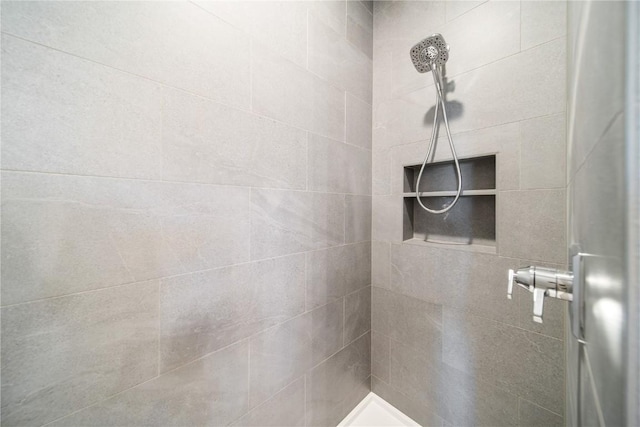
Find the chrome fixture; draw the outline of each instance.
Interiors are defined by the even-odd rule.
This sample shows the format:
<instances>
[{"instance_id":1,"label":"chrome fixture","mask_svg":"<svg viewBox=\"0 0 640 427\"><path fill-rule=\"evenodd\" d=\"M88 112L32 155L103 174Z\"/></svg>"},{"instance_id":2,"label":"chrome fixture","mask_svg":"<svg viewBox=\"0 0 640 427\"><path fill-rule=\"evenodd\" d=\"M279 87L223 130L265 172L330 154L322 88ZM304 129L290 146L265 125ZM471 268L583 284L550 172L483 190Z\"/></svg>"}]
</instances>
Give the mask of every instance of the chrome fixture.
<instances>
[{"instance_id":1,"label":"chrome fixture","mask_svg":"<svg viewBox=\"0 0 640 427\"><path fill-rule=\"evenodd\" d=\"M513 288L515 284L529 291L533 294L533 320L538 323L543 323L544 298L549 297L569 301L573 301L574 281L574 275L570 272L554 269L531 266L517 269L516 271L509 269L509 275L507 297L512 300Z\"/></svg>"},{"instance_id":2,"label":"chrome fixture","mask_svg":"<svg viewBox=\"0 0 640 427\"><path fill-rule=\"evenodd\" d=\"M429 213L436 214L442 214L448 212L456 203L461 195L462 187L462 179L459 162L456 154L448 122L446 108L444 99L442 69L449 57L449 47L441 34L434 34L416 44L410 51L410 56L415 67L419 73L424 73L431 70L436 90L436 101L434 114L433 125L429 147L418 176L416 184L416 198L420 206ZM437 135L438 113L440 105L450 147L455 164L458 184L456 194L454 199L450 204L439 210L430 209L423 204L421 200L419 187L424 169L431 155L432 151L435 146L435 140Z\"/></svg>"},{"instance_id":3,"label":"chrome fixture","mask_svg":"<svg viewBox=\"0 0 640 427\"><path fill-rule=\"evenodd\" d=\"M432 70L432 65L442 68L448 59L449 53L449 48L441 34L433 34L433 35L422 40L411 49L410 53L412 61L418 72L425 73Z\"/></svg>"}]
</instances>

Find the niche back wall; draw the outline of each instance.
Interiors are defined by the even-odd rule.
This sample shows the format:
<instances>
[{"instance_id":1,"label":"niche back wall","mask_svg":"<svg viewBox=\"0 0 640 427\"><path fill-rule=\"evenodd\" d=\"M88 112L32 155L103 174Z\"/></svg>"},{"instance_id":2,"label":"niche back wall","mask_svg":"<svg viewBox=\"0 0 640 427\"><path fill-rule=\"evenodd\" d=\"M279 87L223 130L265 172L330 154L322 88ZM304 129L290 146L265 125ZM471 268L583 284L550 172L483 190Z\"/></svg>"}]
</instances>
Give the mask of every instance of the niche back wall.
<instances>
[{"instance_id":1,"label":"niche back wall","mask_svg":"<svg viewBox=\"0 0 640 427\"><path fill-rule=\"evenodd\" d=\"M372 4L357 2L2 2L2 425L229 425L335 425L370 389L370 305Z\"/></svg>"}]
</instances>

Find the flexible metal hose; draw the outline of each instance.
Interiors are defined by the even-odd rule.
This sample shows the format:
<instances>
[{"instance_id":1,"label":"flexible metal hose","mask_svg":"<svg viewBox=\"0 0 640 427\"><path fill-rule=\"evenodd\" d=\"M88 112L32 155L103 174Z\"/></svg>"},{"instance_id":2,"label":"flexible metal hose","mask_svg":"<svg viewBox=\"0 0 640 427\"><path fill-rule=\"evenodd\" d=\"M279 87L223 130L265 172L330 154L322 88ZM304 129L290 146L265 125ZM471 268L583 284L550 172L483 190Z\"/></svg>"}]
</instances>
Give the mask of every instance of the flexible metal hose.
<instances>
[{"instance_id":1,"label":"flexible metal hose","mask_svg":"<svg viewBox=\"0 0 640 427\"><path fill-rule=\"evenodd\" d=\"M448 212L457 203L462 191L462 177L459 162L456 153L448 122L444 98L441 87L441 77L438 69L433 63L432 68L432 73L436 90L436 101L431 139L427 153L421 167L416 184L416 198L420 206L429 213L436 214L442 214ZM442 107L442 113L449 144L453 157L456 169L458 185L456 195L454 199L450 204L439 210L430 209L423 204L420 197L420 184L424 169L431 155L433 149L435 145L435 141L437 132L438 112L440 104Z\"/></svg>"}]
</instances>

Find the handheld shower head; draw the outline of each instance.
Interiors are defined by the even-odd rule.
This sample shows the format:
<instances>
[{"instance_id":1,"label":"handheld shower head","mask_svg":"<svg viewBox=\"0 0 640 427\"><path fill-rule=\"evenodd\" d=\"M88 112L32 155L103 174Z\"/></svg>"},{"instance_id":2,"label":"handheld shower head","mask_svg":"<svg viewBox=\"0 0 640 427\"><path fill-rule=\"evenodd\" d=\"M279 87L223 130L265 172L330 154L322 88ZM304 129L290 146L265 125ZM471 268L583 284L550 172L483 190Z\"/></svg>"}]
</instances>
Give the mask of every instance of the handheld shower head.
<instances>
[{"instance_id":1,"label":"handheld shower head","mask_svg":"<svg viewBox=\"0 0 640 427\"><path fill-rule=\"evenodd\" d=\"M437 67L443 66L449 58L449 48L441 34L436 33L424 39L411 48L410 55L413 63L418 72L423 73L431 71L433 64Z\"/></svg>"}]
</instances>

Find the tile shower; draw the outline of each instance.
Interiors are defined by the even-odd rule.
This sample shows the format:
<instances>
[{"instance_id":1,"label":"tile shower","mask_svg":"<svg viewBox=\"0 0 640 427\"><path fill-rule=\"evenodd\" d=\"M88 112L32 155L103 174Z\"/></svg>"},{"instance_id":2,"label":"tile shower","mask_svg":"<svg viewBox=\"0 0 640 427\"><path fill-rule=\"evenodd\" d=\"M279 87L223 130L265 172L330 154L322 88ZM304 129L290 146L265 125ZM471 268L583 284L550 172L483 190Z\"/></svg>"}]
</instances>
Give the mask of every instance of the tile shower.
<instances>
[{"instance_id":1,"label":"tile shower","mask_svg":"<svg viewBox=\"0 0 640 427\"><path fill-rule=\"evenodd\" d=\"M2 308L2 425L336 425L371 389L423 425L563 425L564 332L562 303L548 301L543 326L531 322L529 299L520 293L514 301L506 301L506 269L532 263L563 267L565 262L565 2L486 1L365 2L353 1L229 2L2 2ZM446 74L452 129L460 157L495 156L495 234L493 244L451 248L408 239L403 229L404 167L421 163L430 129L423 117L432 106L435 92L429 78L414 71L407 50L433 31L444 34L452 50ZM440 141L435 159L448 159L447 145Z\"/></svg>"}]
</instances>

